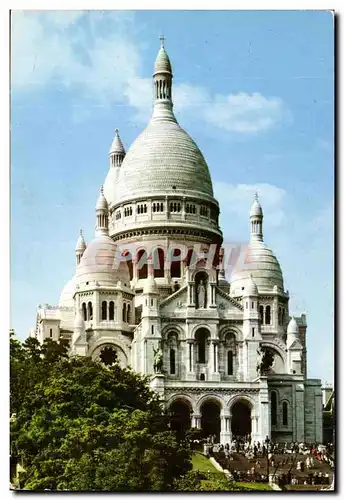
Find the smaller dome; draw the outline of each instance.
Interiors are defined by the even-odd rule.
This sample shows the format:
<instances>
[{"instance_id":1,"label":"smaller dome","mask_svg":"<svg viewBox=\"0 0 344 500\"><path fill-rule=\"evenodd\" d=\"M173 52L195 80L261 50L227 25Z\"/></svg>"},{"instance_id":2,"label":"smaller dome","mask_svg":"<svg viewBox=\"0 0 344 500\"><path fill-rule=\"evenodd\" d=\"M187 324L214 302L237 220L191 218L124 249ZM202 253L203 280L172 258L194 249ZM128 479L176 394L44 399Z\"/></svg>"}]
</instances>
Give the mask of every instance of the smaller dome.
<instances>
[{"instance_id":1,"label":"smaller dome","mask_svg":"<svg viewBox=\"0 0 344 500\"><path fill-rule=\"evenodd\" d=\"M299 335L299 329L296 321L294 317L293 316L289 323L287 329L287 334Z\"/></svg>"},{"instance_id":2,"label":"smaller dome","mask_svg":"<svg viewBox=\"0 0 344 500\"><path fill-rule=\"evenodd\" d=\"M117 129L115 129L115 136L112 143L109 153L112 154L114 153L121 154L125 155L125 150L122 142L119 136L119 130Z\"/></svg>"},{"instance_id":3,"label":"smaller dome","mask_svg":"<svg viewBox=\"0 0 344 500\"><path fill-rule=\"evenodd\" d=\"M256 192L255 197L253 203L251 207L250 213L250 217L257 217L255 216L262 217L263 215L263 213L261 205L260 205L257 193Z\"/></svg>"},{"instance_id":4,"label":"smaller dome","mask_svg":"<svg viewBox=\"0 0 344 500\"><path fill-rule=\"evenodd\" d=\"M83 331L85 328L85 323L80 310L76 308L76 312L74 320L74 329Z\"/></svg>"},{"instance_id":5,"label":"smaller dome","mask_svg":"<svg viewBox=\"0 0 344 500\"><path fill-rule=\"evenodd\" d=\"M248 279L247 284L245 288L245 295L248 296L257 296L258 294L258 290L257 286L252 277L252 275L251 273Z\"/></svg>"},{"instance_id":6,"label":"smaller dome","mask_svg":"<svg viewBox=\"0 0 344 500\"><path fill-rule=\"evenodd\" d=\"M80 229L80 233L76 244L75 250L78 251L84 251L86 248L86 244L83 235L82 229Z\"/></svg>"},{"instance_id":7,"label":"smaller dome","mask_svg":"<svg viewBox=\"0 0 344 500\"><path fill-rule=\"evenodd\" d=\"M158 294L158 288L156 282L156 281L153 276L149 275L147 279L145 281L143 290L143 294Z\"/></svg>"},{"instance_id":8,"label":"smaller dome","mask_svg":"<svg viewBox=\"0 0 344 500\"><path fill-rule=\"evenodd\" d=\"M167 73L165 72L172 74L172 69L171 65L170 60L165 50L164 46L161 46L156 59L154 69L154 75L160 73Z\"/></svg>"},{"instance_id":9,"label":"smaller dome","mask_svg":"<svg viewBox=\"0 0 344 500\"><path fill-rule=\"evenodd\" d=\"M108 209L108 204L106 199L104 195L103 187L102 185L100 193L96 206L96 210L103 210L107 211Z\"/></svg>"},{"instance_id":10,"label":"smaller dome","mask_svg":"<svg viewBox=\"0 0 344 500\"><path fill-rule=\"evenodd\" d=\"M67 282L61 293L60 299L59 302L59 307L70 307L68 308L74 307L74 296L76 288L76 280L75 275L71 280Z\"/></svg>"},{"instance_id":11,"label":"smaller dome","mask_svg":"<svg viewBox=\"0 0 344 500\"><path fill-rule=\"evenodd\" d=\"M127 285L130 283L130 276L128 266L126 262L117 260L117 247L114 241L108 235L99 235L90 242L87 247L76 270L76 284L84 286L92 285L97 282L101 286L116 286L119 279Z\"/></svg>"}]
</instances>

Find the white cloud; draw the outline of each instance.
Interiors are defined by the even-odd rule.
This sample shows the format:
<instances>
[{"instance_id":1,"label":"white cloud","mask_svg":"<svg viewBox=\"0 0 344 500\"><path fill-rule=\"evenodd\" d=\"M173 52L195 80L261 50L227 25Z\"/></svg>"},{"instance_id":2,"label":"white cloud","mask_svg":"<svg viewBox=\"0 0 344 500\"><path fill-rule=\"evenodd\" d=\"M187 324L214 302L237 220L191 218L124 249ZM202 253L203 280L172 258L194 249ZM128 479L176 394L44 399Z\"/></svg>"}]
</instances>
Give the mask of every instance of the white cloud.
<instances>
[{"instance_id":1,"label":"white cloud","mask_svg":"<svg viewBox=\"0 0 344 500\"><path fill-rule=\"evenodd\" d=\"M226 219L226 215L234 215L242 219L248 220L250 210L254 197L255 192L257 192L263 209L265 223L271 227L277 227L282 225L285 221L285 214L283 210L283 204L286 193L285 190L273 185L265 183L255 184L239 184L235 185L222 182L214 182L214 191L216 199L220 202L222 218Z\"/></svg>"},{"instance_id":2,"label":"white cloud","mask_svg":"<svg viewBox=\"0 0 344 500\"><path fill-rule=\"evenodd\" d=\"M12 16L12 89L17 90L28 90L39 89L52 82L58 83L66 88L75 88L84 96L105 104L119 103L128 104L136 111L132 119L136 122L146 122L149 117L152 106L152 78L143 78L141 74L142 63L139 45L135 40L133 33L133 14L115 12L55 11L53 12L15 12ZM201 120L211 125L229 132L245 134L263 132L277 125L285 117L287 110L282 100L275 97L265 97L258 93L248 94L244 92L226 95L217 94L212 96L206 88L183 83L174 86L173 96L177 113L181 115L183 120L187 118Z\"/></svg>"}]
</instances>

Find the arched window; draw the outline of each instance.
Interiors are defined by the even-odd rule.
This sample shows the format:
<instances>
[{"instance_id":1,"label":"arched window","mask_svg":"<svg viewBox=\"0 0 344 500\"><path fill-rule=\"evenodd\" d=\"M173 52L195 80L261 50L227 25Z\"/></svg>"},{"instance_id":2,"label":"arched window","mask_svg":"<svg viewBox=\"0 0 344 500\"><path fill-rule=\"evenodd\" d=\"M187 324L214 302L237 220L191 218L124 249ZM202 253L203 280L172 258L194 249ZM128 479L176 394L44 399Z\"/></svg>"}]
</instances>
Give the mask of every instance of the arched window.
<instances>
[{"instance_id":1,"label":"arched window","mask_svg":"<svg viewBox=\"0 0 344 500\"><path fill-rule=\"evenodd\" d=\"M133 278L133 261L131 252L129 250L125 249L122 253L122 257L124 257L129 271L130 279L131 281Z\"/></svg>"},{"instance_id":2,"label":"arched window","mask_svg":"<svg viewBox=\"0 0 344 500\"><path fill-rule=\"evenodd\" d=\"M176 370L175 355L175 351L174 349L170 349L170 374L175 374Z\"/></svg>"},{"instance_id":3,"label":"arched window","mask_svg":"<svg viewBox=\"0 0 344 500\"><path fill-rule=\"evenodd\" d=\"M137 257L138 275L139 279L145 279L149 276L148 275L147 252L144 250L140 250L137 255Z\"/></svg>"},{"instance_id":4,"label":"arched window","mask_svg":"<svg viewBox=\"0 0 344 500\"><path fill-rule=\"evenodd\" d=\"M123 306L122 314L122 318L123 322L126 322L126 303L124 303Z\"/></svg>"},{"instance_id":5,"label":"arched window","mask_svg":"<svg viewBox=\"0 0 344 500\"><path fill-rule=\"evenodd\" d=\"M272 391L271 394L271 425L277 425L277 393L274 391Z\"/></svg>"},{"instance_id":6,"label":"arched window","mask_svg":"<svg viewBox=\"0 0 344 500\"><path fill-rule=\"evenodd\" d=\"M153 251L153 259L154 273L154 277L164 277L164 251L160 248L158 248Z\"/></svg>"},{"instance_id":7,"label":"arched window","mask_svg":"<svg viewBox=\"0 0 344 500\"><path fill-rule=\"evenodd\" d=\"M107 303L108 302L104 301L102 303L102 316L101 314L102 320L107 320Z\"/></svg>"},{"instance_id":8,"label":"arched window","mask_svg":"<svg viewBox=\"0 0 344 500\"><path fill-rule=\"evenodd\" d=\"M282 325L286 324L285 323L285 310L283 307L282 312Z\"/></svg>"},{"instance_id":9,"label":"arched window","mask_svg":"<svg viewBox=\"0 0 344 500\"><path fill-rule=\"evenodd\" d=\"M154 335L154 325L151 325L151 334Z\"/></svg>"},{"instance_id":10,"label":"arched window","mask_svg":"<svg viewBox=\"0 0 344 500\"><path fill-rule=\"evenodd\" d=\"M185 263L187 267L192 266L194 265L196 260L195 255L193 249L189 249L185 260Z\"/></svg>"},{"instance_id":11,"label":"arched window","mask_svg":"<svg viewBox=\"0 0 344 500\"><path fill-rule=\"evenodd\" d=\"M229 350L227 353L227 374L229 375L233 375L233 351Z\"/></svg>"},{"instance_id":12,"label":"arched window","mask_svg":"<svg viewBox=\"0 0 344 500\"><path fill-rule=\"evenodd\" d=\"M208 331L203 329L199 329L196 333L195 337L197 345L198 359L198 363L203 363L203 364L207 362L206 357L206 351L207 339L209 335Z\"/></svg>"},{"instance_id":13,"label":"arched window","mask_svg":"<svg viewBox=\"0 0 344 500\"><path fill-rule=\"evenodd\" d=\"M82 308L83 318L85 322L87 319L87 315L86 304L84 303L82 303Z\"/></svg>"},{"instance_id":14,"label":"arched window","mask_svg":"<svg viewBox=\"0 0 344 500\"><path fill-rule=\"evenodd\" d=\"M178 248L174 248L171 253L171 278L177 278L181 277L181 250Z\"/></svg>"},{"instance_id":15,"label":"arched window","mask_svg":"<svg viewBox=\"0 0 344 500\"><path fill-rule=\"evenodd\" d=\"M130 304L128 304L127 307L127 323L130 323Z\"/></svg>"},{"instance_id":16,"label":"arched window","mask_svg":"<svg viewBox=\"0 0 344 500\"><path fill-rule=\"evenodd\" d=\"M93 319L93 310L92 303L90 302L88 302L88 319L89 321Z\"/></svg>"},{"instance_id":17,"label":"arched window","mask_svg":"<svg viewBox=\"0 0 344 500\"><path fill-rule=\"evenodd\" d=\"M265 324L270 325L271 319L271 309L269 305L267 307L266 305L265 314Z\"/></svg>"},{"instance_id":18,"label":"arched window","mask_svg":"<svg viewBox=\"0 0 344 500\"><path fill-rule=\"evenodd\" d=\"M261 306L259 308L260 320L262 325L264 322L264 308L265 307Z\"/></svg>"},{"instance_id":19,"label":"arched window","mask_svg":"<svg viewBox=\"0 0 344 500\"><path fill-rule=\"evenodd\" d=\"M109 306L109 320L114 320L114 302L112 301L110 301Z\"/></svg>"},{"instance_id":20,"label":"arched window","mask_svg":"<svg viewBox=\"0 0 344 500\"><path fill-rule=\"evenodd\" d=\"M278 312L278 324L279 326L282 325L282 311L281 307L279 307Z\"/></svg>"},{"instance_id":21,"label":"arched window","mask_svg":"<svg viewBox=\"0 0 344 500\"><path fill-rule=\"evenodd\" d=\"M284 426L287 426L288 424L288 406L287 402L283 402L282 407L282 421Z\"/></svg>"}]
</instances>

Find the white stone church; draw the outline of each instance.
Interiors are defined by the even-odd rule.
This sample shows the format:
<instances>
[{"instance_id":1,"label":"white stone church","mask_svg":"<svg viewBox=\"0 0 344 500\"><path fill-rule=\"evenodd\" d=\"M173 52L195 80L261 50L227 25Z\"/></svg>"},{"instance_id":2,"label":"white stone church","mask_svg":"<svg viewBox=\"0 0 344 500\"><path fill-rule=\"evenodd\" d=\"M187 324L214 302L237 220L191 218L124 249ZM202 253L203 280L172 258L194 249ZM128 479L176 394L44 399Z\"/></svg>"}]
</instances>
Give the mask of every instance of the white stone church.
<instances>
[{"instance_id":1,"label":"white stone church","mask_svg":"<svg viewBox=\"0 0 344 500\"><path fill-rule=\"evenodd\" d=\"M220 207L213 194L212 182L206 161L193 139L180 127L173 113L171 64L162 42L154 67L154 109L148 125L126 152L116 130L109 156L109 170L96 205L96 221L95 236L87 246L81 232L77 241L75 275L63 289L58 306L43 305L38 307L35 329L30 333L41 342L46 338L70 340L70 355L92 356L108 365L117 362L138 372L151 375L151 386L160 394L171 414L172 426L180 433L191 427L202 428L205 435L216 435L218 441L225 443L236 437L250 435L253 440L322 442L322 393L320 380L307 379L306 316L291 317L288 305L289 295L285 289L280 264L263 239L263 211L256 195L249 214L250 242L240 248L226 248L219 224Z\"/></svg>"}]
</instances>

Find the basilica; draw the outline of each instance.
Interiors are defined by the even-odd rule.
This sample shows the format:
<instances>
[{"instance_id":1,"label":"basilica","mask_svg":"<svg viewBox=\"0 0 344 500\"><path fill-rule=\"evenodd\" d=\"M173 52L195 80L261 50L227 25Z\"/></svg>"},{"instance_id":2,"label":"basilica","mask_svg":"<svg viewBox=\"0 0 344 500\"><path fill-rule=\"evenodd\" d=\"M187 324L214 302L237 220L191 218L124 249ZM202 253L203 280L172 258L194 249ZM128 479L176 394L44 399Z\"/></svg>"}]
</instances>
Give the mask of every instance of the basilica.
<instances>
[{"instance_id":1,"label":"basilica","mask_svg":"<svg viewBox=\"0 0 344 500\"><path fill-rule=\"evenodd\" d=\"M172 97L172 68L163 40L154 65L153 84L154 104L151 120L126 152L117 129L109 153L109 169L95 207L96 228L94 238L87 244L81 231L75 249L75 274L63 289L58 306L38 305L35 328L30 333L42 343L46 338L69 339L70 356L89 356L108 365L116 363L150 376L151 388L157 391L169 412L173 428L181 434L191 427L202 429L205 436L214 435L219 443L227 443L235 437L250 436L255 441L269 439L275 441L322 442L322 395L320 379L307 379L306 316L294 317L289 310L289 293L285 290L281 267L273 252L263 240L263 210L257 194L248 210L248 242L240 247L225 246L219 222L220 207L214 196L211 177L205 158L194 141L179 125L174 115Z\"/></svg>"}]
</instances>

